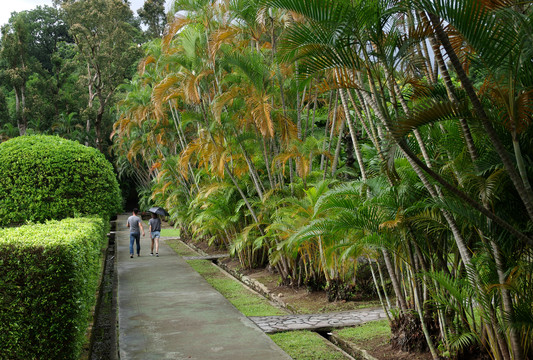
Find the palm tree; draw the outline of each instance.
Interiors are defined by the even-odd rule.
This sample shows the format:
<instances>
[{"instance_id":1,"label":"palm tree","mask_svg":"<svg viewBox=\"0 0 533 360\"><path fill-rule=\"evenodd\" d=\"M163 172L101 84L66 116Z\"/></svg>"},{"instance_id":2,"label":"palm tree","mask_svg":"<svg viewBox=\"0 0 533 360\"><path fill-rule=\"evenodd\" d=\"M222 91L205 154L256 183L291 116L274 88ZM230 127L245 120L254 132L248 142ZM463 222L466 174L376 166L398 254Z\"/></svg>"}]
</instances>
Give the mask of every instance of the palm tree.
<instances>
[{"instance_id":1,"label":"palm tree","mask_svg":"<svg viewBox=\"0 0 533 360\"><path fill-rule=\"evenodd\" d=\"M328 286L331 295L352 284L361 257L370 258L371 270L377 269L375 287L382 296L384 309L389 310L386 281L390 281L399 311L391 319L394 329L404 321L416 322L434 359L446 351L455 357L477 347L500 359L524 358L531 343L527 285L531 276L528 201L529 142L531 111L529 49L514 40L529 44L530 7L522 4L503 5L498 2L414 1L410 10L395 2L308 0L230 1L183 0L174 2L175 20L169 24L165 37L148 45L139 76L132 83L119 120L115 125L116 147L123 160L128 159L152 188L151 200L170 208L172 216L196 235L226 245L245 266L258 266L268 260L285 283ZM463 57L461 83L454 82L457 61L449 71L440 50L441 44L449 57L470 52L469 57ZM435 51L435 64L428 57L427 40ZM500 26L509 22L517 25L509 31ZM385 265L390 280L384 278L380 266ZM509 50L506 57L498 56L498 49ZM338 186L330 180L355 182ZM512 209L526 210L523 215L512 214ZM447 27L443 28L438 19L446 19ZM490 39L491 30L502 30Z\"/></svg>"}]
</instances>

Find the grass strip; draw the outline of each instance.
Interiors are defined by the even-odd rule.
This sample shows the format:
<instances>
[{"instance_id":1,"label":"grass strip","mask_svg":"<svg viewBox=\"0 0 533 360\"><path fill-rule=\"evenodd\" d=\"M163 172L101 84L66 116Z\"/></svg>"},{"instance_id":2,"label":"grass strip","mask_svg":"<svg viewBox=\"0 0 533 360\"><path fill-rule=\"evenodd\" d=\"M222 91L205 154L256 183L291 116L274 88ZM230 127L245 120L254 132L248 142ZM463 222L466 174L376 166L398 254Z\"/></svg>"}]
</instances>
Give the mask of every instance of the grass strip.
<instances>
[{"instance_id":1,"label":"grass strip","mask_svg":"<svg viewBox=\"0 0 533 360\"><path fill-rule=\"evenodd\" d=\"M206 279L208 283L212 286L225 297L240 311L246 316L264 316L283 315L287 313L270 304L270 302L261 296L258 296L250 291L239 282L234 279L229 277L223 273L209 261L205 260L189 260L188 262L191 267Z\"/></svg>"},{"instance_id":2,"label":"grass strip","mask_svg":"<svg viewBox=\"0 0 533 360\"><path fill-rule=\"evenodd\" d=\"M334 333L336 336L344 340L354 343L359 343L373 339L381 337L389 340L391 335L391 331L390 326L387 320L379 320L377 321L373 321L363 324L359 326L335 330Z\"/></svg>"},{"instance_id":3,"label":"grass strip","mask_svg":"<svg viewBox=\"0 0 533 360\"><path fill-rule=\"evenodd\" d=\"M291 331L289 332L278 333L269 335L274 342L279 346L290 356L295 360L346 360L345 356L330 345L328 341L318 334L311 331Z\"/></svg>"},{"instance_id":4,"label":"grass strip","mask_svg":"<svg viewBox=\"0 0 533 360\"><path fill-rule=\"evenodd\" d=\"M163 228L160 233L160 236L165 237L180 237L180 229L168 228Z\"/></svg>"},{"instance_id":5,"label":"grass strip","mask_svg":"<svg viewBox=\"0 0 533 360\"><path fill-rule=\"evenodd\" d=\"M166 240L166 244L170 246L175 252L181 256L188 257L198 256L198 254L178 239L174 239L170 240ZM163 231L165 230L164 228Z\"/></svg>"},{"instance_id":6,"label":"grass strip","mask_svg":"<svg viewBox=\"0 0 533 360\"><path fill-rule=\"evenodd\" d=\"M188 264L196 271L205 278L207 282L225 297L240 311L246 316L265 316L284 315L287 313L271 304L268 300L261 296L257 295L252 292L238 281L233 278L229 277L218 268L214 266L209 260L187 260ZM196 256L198 255L180 241L176 240L171 240L166 242L180 255L185 256Z\"/></svg>"}]
</instances>

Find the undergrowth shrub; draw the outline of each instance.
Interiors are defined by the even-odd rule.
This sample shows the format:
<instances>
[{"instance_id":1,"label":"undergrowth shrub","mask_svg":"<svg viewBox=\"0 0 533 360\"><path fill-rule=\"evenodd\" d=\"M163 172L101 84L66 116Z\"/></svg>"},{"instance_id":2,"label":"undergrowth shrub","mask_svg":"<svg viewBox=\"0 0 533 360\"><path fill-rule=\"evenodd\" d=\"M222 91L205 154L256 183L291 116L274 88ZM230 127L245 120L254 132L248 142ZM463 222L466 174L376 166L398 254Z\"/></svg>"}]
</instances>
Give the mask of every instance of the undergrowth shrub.
<instances>
[{"instance_id":1,"label":"undergrowth shrub","mask_svg":"<svg viewBox=\"0 0 533 360\"><path fill-rule=\"evenodd\" d=\"M86 217L51 221L44 224L26 225L16 228L0 229L0 359L79 359L88 323L88 318L91 308L95 303L95 296L100 270L99 259L109 225L101 217Z\"/></svg>"},{"instance_id":2,"label":"undergrowth shrub","mask_svg":"<svg viewBox=\"0 0 533 360\"><path fill-rule=\"evenodd\" d=\"M61 219L81 214L96 214L107 217L116 214L121 208L121 197L118 183L111 164L98 150L84 146L76 142L53 136L36 135L17 137L0 144L0 226L21 224L28 221L41 222L51 219Z\"/></svg>"}]
</instances>

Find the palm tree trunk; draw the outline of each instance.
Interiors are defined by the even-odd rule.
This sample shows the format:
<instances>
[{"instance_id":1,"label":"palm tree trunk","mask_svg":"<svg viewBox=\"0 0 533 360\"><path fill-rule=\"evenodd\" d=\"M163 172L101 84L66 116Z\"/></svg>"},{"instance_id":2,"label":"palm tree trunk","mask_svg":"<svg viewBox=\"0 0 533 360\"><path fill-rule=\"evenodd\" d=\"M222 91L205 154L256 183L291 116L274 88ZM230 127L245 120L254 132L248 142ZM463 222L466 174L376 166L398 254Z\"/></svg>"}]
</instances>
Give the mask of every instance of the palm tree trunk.
<instances>
[{"instance_id":1,"label":"palm tree trunk","mask_svg":"<svg viewBox=\"0 0 533 360\"><path fill-rule=\"evenodd\" d=\"M517 136L516 131L513 131L512 137L513 147L518 169L521 176L522 177L525 189L529 192L533 192L532 191L531 185L528 178L527 171L525 166L524 161L519 142Z\"/></svg>"},{"instance_id":2,"label":"palm tree trunk","mask_svg":"<svg viewBox=\"0 0 533 360\"><path fill-rule=\"evenodd\" d=\"M248 199L240 187L236 179L226 163L224 166L226 172L232 181L235 186L248 209L249 210L252 217L257 224L259 224L259 221L257 217L253 208L249 202ZM262 236L264 236L264 232L260 226L258 226L258 228Z\"/></svg>"},{"instance_id":3,"label":"palm tree trunk","mask_svg":"<svg viewBox=\"0 0 533 360\"><path fill-rule=\"evenodd\" d=\"M367 181L367 176L365 166L363 160L362 154L357 140L357 136L352 122L348 106L348 103L346 98L345 89L339 89L339 93L345 114L346 120L347 121L354 149L360 170L363 181Z\"/></svg>"},{"instance_id":4,"label":"palm tree trunk","mask_svg":"<svg viewBox=\"0 0 533 360\"><path fill-rule=\"evenodd\" d=\"M332 99L333 95L333 90L330 94L328 108L328 113L327 120L324 132L324 138L328 137L327 136L329 126L332 129L335 123L335 118L330 116L333 105ZM323 154L321 156L320 166L320 170L324 170L324 162L326 157L324 154L325 150L326 152L326 147L327 145L328 147L328 151L329 153L332 139L332 130L330 132L330 136L329 141L326 146L326 143L325 141L324 141L322 149ZM335 103L337 100L337 94L339 94L335 91L336 96L335 97Z\"/></svg>"},{"instance_id":5,"label":"palm tree trunk","mask_svg":"<svg viewBox=\"0 0 533 360\"><path fill-rule=\"evenodd\" d=\"M328 287L331 283L331 278L329 273L328 266L325 254L325 250L323 248L322 236L318 236L318 248L319 254L324 276Z\"/></svg>"},{"instance_id":6,"label":"palm tree trunk","mask_svg":"<svg viewBox=\"0 0 533 360\"><path fill-rule=\"evenodd\" d=\"M263 192L260 183L259 177L252 162L247 153L243 145L239 142L239 145L244 156L246 162L248 166L250 176L260 199L263 200Z\"/></svg>"},{"instance_id":7,"label":"palm tree trunk","mask_svg":"<svg viewBox=\"0 0 533 360\"><path fill-rule=\"evenodd\" d=\"M270 159L268 155L267 145L267 141L269 141L265 138L262 139L263 147L263 156L266 167L267 174L269 181L270 185L270 189L274 189L276 185L275 183L275 179L271 171L270 163ZM260 183L262 187L262 183L260 182ZM263 186L263 190L265 190L264 188Z\"/></svg>"},{"instance_id":8,"label":"palm tree trunk","mask_svg":"<svg viewBox=\"0 0 533 360\"><path fill-rule=\"evenodd\" d=\"M410 111L405 100L401 94L401 91L395 79L388 69L384 64L383 68L391 91L398 94L399 101L405 114L410 117ZM428 167L431 168L431 161L429 156L424 142L418 129L416 127L413 131L414 134L420 149L423 157Z\"/></svg>"},{"instance_id":9,"label":"palm tree trunk","mask_svg":"<svg viewBox=\"0 0 533 360\"><path fill-rule=\"evenodd\" d=\"M402 292L397 276L396 272L392 264L390 259L390 255L387 249L383 248L381 250L384 258L385 264L389 273L389 276L391 280L396 297L398 301L401 312L405 312L408 308L407 304Z\"/></svg>"},{"instance_id":10,"label":"palm tree trunk","mask_svg":"<svg viewBox=\"0 0 533 360\"><path fill-rule=\"evenodd\" d=\"M379 261L376 261L378 272L380 279L381 288L382 288L387 304L388 309L390 309L393 307L392 306L388 293L384 278L383 272L380 264Z\"/></svg>"},{"instance_id":11,"label":"palm tree trunk","mask_svg":"<svg viewBox=\"0 0 533 360\"><path fill-rule=\"evenodd\" d=\"M373 267L371 258L367 255L367 258L369 262L369 266L371 271L372 276L376 291L378 295L380 302L381 305L385 313L390 324L392 320L391 320L389 312L389 310L386 305L383 299L378 281Z\"/></svg>"},{"instance_id":12,"label":"palm tree trunk","mask_svg":"<svg viewBox=\"0 0 533 360\"><path fill-rule=\"evenodd\" d=\"M331 171L332 177L334 177L336 172L339 159L342 141L342 136L344 132L344 131L345 119L341 120L341 126L339 130L338 140L336 145L336 149L332 165Z\"/></svg>"},{"instance_id":13,"label":"palm tree trunk","mask_svg":"<svg viewBox=\"0 0 533 360\"><path fill-rule=\"evenodd\" d=\"M413 296L415 305L419 318L424 335L431 354L434 360L438 360L440 359L438 355L433 341L429 333L425 320L423 309L421 305L420 300L419 291L414 270L414 258L411 250L409 244L407 244L408 248L407 252L411 263L409 270L413 291ZM407 243L409 241L406 239Z\"/></svg>"}]
</instances>

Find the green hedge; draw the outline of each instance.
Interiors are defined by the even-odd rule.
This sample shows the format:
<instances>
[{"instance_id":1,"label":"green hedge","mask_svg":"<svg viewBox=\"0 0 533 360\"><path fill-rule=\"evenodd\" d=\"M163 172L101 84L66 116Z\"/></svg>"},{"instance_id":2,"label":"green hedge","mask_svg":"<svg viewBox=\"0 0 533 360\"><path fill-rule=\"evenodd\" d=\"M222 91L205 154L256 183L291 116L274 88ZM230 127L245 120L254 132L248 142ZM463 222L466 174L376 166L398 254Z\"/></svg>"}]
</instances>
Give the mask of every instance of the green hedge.
<instances>
[{"instance_id":1,"label":"green hedge","mask_svg":"<svg viewBox=\"0 0 533 360\"><path fill-rule=\"evenodd\" d=\"M15 224L22 224L28 221L41 222L51 219L61 219L79 215L96 214L103 216L112 216L121 210L121 198L119 186L111 164L98 150L55 136L33 135L17 137L0 144L0 226Z\"/></svg>"},{"instance_id":2,"label":"green hedge","mask_svg":"<svg viewBox=\"0 0 533 360\"><path fill-rule=\"evenodd\" d=\"M88 323L88 318L91 308L95 303L95 297L100 269L100 254L105 241L108 223L99 217L83 217L49 222L45 224L27 225L16 228L5 228L0 230L0 359L79 359Z\"/></svg>"}]
</instances>

